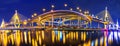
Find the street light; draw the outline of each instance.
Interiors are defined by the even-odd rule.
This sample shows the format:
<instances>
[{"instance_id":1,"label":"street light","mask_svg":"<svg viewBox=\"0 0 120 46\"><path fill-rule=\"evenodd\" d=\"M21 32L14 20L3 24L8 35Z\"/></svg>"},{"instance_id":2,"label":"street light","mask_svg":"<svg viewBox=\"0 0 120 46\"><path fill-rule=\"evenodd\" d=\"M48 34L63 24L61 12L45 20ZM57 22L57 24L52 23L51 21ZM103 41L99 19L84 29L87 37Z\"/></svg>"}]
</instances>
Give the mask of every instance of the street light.
<instances>
[{"instance_id":1,"label":"street light","mask_svg":"<svg viewBox=\"0 0 120 46\"><path fill-rule=\"evenodd\" d=\"M34 16L37 16L37 13L34 13Z\"/></svg>"},{"instance_id":2,"label":"street light","mask_svg":"<svg viewBox=\"0 0 120 46\"><path fill-rule=\"evenodd\" d=\"M67 4L64 4L65 7L67 7Z\"/></svg>"},{"instance_id":3,"label":"street light","mask_svg":"<svg viewBox=\"0 0 120 46\"><path fill-rule=\"evenodd\" d=\"M78 10L81 8L77 7L75 8Z\"/></svg>"},{"instance_id":4,"label":"street light","mask_svg":"<svg viewBox=\"0 0 120 46\"><path fill-rule=\"evenodd\" d=\"M34 15L31 16L34 17Z\"/></svg>"},{"instance_id":5,"label":"street light","mask_svg":"<svg viewBox=\"0 0 120 46\"><path fill-rule=\"evenodd\" d=\"M53 10L50 11L53 12Z\"/></svg>"},{"instance_id":6,"label":"street light","mask_svg":"<svg viewBox=\"0 0 120 46\"><path fill-rule=\"evenodd\" d=\"M47 10L44 8L41 10L44 12Z\"/></svg>"},{"instance_id":7,"label":"street light","mask_svg":"<svg viewBox=\"0 0 120 46\"><path fill-rule=\"evenodd\" d=\"M70 10L73 10L71 7Z\"/></svg>"},{"instance_id":8,"label":"street light","mask_svg":"<svg viewBox=\"0 0 120 46\"><path fill-rule=\"evenodd\" d=\"M50 6L53 8L56 6L52 5Z\"/></svg>"},{"instance_id":9,"label":"street light","mask_svg":"<svg viewBox=\"0 0 120 46\"><path fill-rule=\"evenodd\" d=\"M85 11L84 14L89 14L89 11Z\"/></svg>"},{"instance_id":10,"label":"street light","mask_svg":"<svg viewBox=\"0 0 120 46\"><path fill-rule=\"evenodd\" d=\"M79 12L82 12L81 8L80 10L79 8Z\"/></svg>"},{"instance_id":11,"label":"street light","mask_svg":"<svg viewBox=\"0 0 120 46\"><path fill-rule=\"evenodd\" d=\"M30 18L27 19L30 20Z\"/></svg>"},{"instance_id":12,"label":"street light","mask_svg":"<svg viewBox=\"0 0 120 46\"><path fill-rule=\"evenodd\" d=\"M86 11L87 14L89 14L89 11Z\"/></svg>"},{"instance_id":13,"label":"street light","mask_svg":"<svg viewBox=\"0 0 120 46\"><path fill-rule=\"evenodd\" d=\"M55 6L53 5L51 5L52 9L51 11L52 13Z\"/></svg>"},{"instance_id":14,"label":"street light","mask_svg":"<svg viewBox=\"0 0 120 46\"><path fill-rule=\"evenodd\" d=\"M82 10L78 7L75 8L80 12L82 12Z\"/></svg>"}]
</instances>

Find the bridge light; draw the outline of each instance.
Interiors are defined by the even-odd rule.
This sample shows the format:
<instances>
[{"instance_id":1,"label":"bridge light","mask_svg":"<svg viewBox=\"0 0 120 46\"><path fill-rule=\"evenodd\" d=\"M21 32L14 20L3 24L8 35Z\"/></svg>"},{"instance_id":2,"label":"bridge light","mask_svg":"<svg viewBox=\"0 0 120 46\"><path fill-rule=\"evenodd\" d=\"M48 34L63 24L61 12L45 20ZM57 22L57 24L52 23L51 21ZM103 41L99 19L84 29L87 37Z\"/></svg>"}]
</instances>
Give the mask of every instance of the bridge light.
<instances>
[{"instance_id":1,"label":"bridge light","mask_svg":"<svg viewBox=\"0 0 120 46\"><path fill-rule=\"evenodd\" d=\"M87 14L89 14L89 11L86 11Z\"/></svg>"},{"instance_id":2,"label":"bridge light","mask_svg":"<svg viewBox=\"0 0 120 46\"><path fill-rule=\"evenodd\" d=\"M27 20L32 20L30 18Z\"/></svg>"},{"instance_id":3,"label":"bridge light","mask_svg":"<svg viewBox=\"0 0 120 46\"><path fill-rule=\"evenodd\" d=\"M70 8L71 11L74 9Z\"/></svg>"},{"instance_id":4,"label":"bridge light","mask_svg":"<svg viewBox=\"0 0 120 46\"><path fill-rule=\"evenodd\" d=\"M53 8L56 6L52 5L51 4L52 9L51 12L53 12Z\"/></svg>"},{"instance_id":5,"label":"bridge light","mask_svg":"<svg viewBox=\"0 0 120 46\"><path fill-rule=\"evenodd\" d=\"M77 7L75 8L78 10L81 8Z\"/></svg>"},{"instance_id":6,"label":"bridge light","mask_svg":"<svg viewBox=\"0 0 120 46\"><path fill-rule=\"evenodd\" d=\"M37 16L37 13L34 13L34 16Z\"/></svg>"},{"instance_id":7,"label":"bridge light","mask_svg":"<svg viewBox=\"0 0 120 46\"><path fill-rule=\"evenodd\" d=\"M31 16L34 17L34 15Z\"/></svg>"},{"instance_id":8,"label":"bridge light","mask_svg":"<svg viewBox=\"0 0 120 46\"><path fill-rule=\"evenodd\" d=\"M65 7L67 7L67 4L64 4Z\"/></svg>"},{"instance_id":9,"label":"bridge light","mask_svg":"<svg viewBox=\"0 0 120 46\"><path fill-rule=\"evenodd\" d=\"M50 6L53 8L56 6L52 5Z\"/></svg>"},{"instance_id":10,"label":"bridge light","mask_svg":"<svg viewBox=\"0 0 120 46\"><path fill-rule=\"evenodd\" d=\"M84 11L84 15L85 14L88 12Z\"/></svg>"},{"instance_id":11,"label":"bridge light","mask_svg":"<svg viewBox=\"0 0 120 46\"><path fill-rule=\"evenodd\" d=\"M44 12L47 10L44 8L41 10Z\"/></svg>"},{"instance_id":12,"label":"bridge light","mask_svg":"<svg viewBox=\"0 0 120 46\"><path fill-rule=\"evenodd\" d=\"M13 22L9 22L12 24L13 24Z\"/></svg>"},{"instance_id":13,"label":"bridge light","mask_svg":"<svg viewBox=\"0 0 120 46\"><path fill-rule=\"evenodd\" d=\"M82 12L81 8L80 10L79 8L79 12Z\"/></svg>"},{"instance_id":14,"label":"bridge light","mask_svg":"<svg viewBox=\"0 0 120 46\"><path fill-rule=\"evenodd\" d=\"M94 18L95 18L93 13L92 16Z\"/></svg>"},{"instance_id":15,"label":"bridge light","mask_svg":"<svg viewBox=\"0 0 120 46\"><path fill-rule=\"evenodd\" d=\"M53 12L53 10L50 11Z\"/></svg>"},{"instance_id":16,"label":"bridge light","mask_svg":"<svg viewBox=\"0 0 120 46\"><path fill-rule=\"evenodd\" d=\"M27 20L24 20L23 24L26 25L27 24Z\"/></svg>"},{"instance_id":17,"label":"bridge light","mask_svg":"<svg viewBox=\"0 0 120 46\"><path fill-rule=\"evenodd\" d=\"M23 20L26 21L28 20Z\"/></svg>"}]
</instances>

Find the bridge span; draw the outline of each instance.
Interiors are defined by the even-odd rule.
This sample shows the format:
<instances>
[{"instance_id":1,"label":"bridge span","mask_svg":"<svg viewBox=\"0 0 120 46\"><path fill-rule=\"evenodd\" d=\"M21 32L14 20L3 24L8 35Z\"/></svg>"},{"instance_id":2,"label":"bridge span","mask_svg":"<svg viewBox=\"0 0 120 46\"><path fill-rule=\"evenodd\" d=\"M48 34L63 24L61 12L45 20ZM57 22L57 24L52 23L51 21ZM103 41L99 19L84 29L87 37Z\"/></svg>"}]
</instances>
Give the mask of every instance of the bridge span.
<instances>
[{"instance_id":1,"label":"bridge span","mask_svg":"<svg viewBox=\"0 0 120 46\"><path fill-rule=\"evenodd\" d=\"M7 30L11 29L15 30L18 29L16 30L21 29L42 29L47 27L51 28L64 26L69 27L74 27L74 26L79 29L81 28L81 27L85 29L89 28L93 29L91 28L98 28L105 29L109 28L110 23L111 24L114 24L114 22L113 22L111 17L107 9L106 7L105 10L101 12L96 15L92 15L88 12L90 11L76 12L78 11L68 10L55 10L51 11L38 15L36 14L32 15L32 18L26 19L27 18L23 16L16 11L15 12L15 13L9 23L5 23L4 19L1 25L2 29L1 27L0 30ZM34 26L38 26L39 27L34 27ZM9 27L12 26L14 27ZM117 27L119 27L118 25Z\"/></svg>"},{"instance_id":2,"label":"bridge span","mask_svg":"<svg viewBox=\"0 0 120 46\"><path fill-rule=\"evenodd\" d=\"M41 27L22 27L18 28L14 27L7 27L5 28L0 28L0 30L27 30L36 29L43 30L45 28Z\"/></svg>"}]
</instances>

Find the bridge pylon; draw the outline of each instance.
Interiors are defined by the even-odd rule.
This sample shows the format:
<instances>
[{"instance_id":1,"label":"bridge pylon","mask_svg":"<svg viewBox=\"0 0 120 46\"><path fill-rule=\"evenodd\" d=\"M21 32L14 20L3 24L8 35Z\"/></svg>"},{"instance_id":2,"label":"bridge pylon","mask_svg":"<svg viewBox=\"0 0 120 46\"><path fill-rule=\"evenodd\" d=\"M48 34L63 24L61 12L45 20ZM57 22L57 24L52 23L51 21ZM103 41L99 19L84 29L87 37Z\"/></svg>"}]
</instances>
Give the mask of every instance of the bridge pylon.
<instances>
[{"instance_id":1,"label":"bridge pylon","mask_svg":"<svg viewBox=\"0 0 120 46\"><path fill-rule=\"evenodd\" d=\"M3 28L5 28L6 27L4 19L2 19L2 22L0 27Z\"/></svg>"},{"instance_id":2,"label":"bridge pylon","mask_svg":"<svg viewBox=\"0 0 120 46\"><path fill-rule=\"evenodd\" d=\"M104 25L104 29L107 29L109 26L109 24L113 24L114 23L110 15L107 7L104 8L106 9L101 12L97 14L98 18L100 18L102 21Z\"/></svg>"},{"instance_id":3,"label":"bridge pylon","mask_svg":"<svg viewBox=\"0 0 120 46\"><path fill-rule=\"evenodd\" d=\"M24 20L28 19L17 12L19 11L15 10L15 13L11 19L10 22L14 27L19 28L21 24L25 23L22 21L26 21Z\"/></svg>"}]
</instances>

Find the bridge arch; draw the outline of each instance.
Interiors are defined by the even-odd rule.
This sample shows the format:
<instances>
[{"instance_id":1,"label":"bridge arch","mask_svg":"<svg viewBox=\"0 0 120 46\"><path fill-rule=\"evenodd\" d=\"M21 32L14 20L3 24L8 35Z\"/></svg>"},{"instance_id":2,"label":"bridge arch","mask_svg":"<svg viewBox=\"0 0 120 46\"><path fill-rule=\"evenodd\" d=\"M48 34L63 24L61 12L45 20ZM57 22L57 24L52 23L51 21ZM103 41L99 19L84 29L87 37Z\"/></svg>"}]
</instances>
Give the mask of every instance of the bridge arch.
<instances>
[{"instance_id":1,"label":"bridge arch","mask_svg":"<svg viewBox=\"0 0 120 46\"><path fill-rule=\"evenodd\" d=\"M82 24L88 24L86 23L90 22L89 18L87 17L82 13L80 13L75 11L67 10L54 10L56 11L52 11L44 13L32 18L30 21L31 22L35 23L33 22L35 22L39 25L44 25L46 21L47 22L53 22L51 23L56 22L56 23L59 22L54 20L59 18L62 19L62 23L64 23L66 21L74 20L78 20L78 22L76 23L80 24L79 20L80 22L81 20L87 22Z\"/></svg>"}]
</instances>

